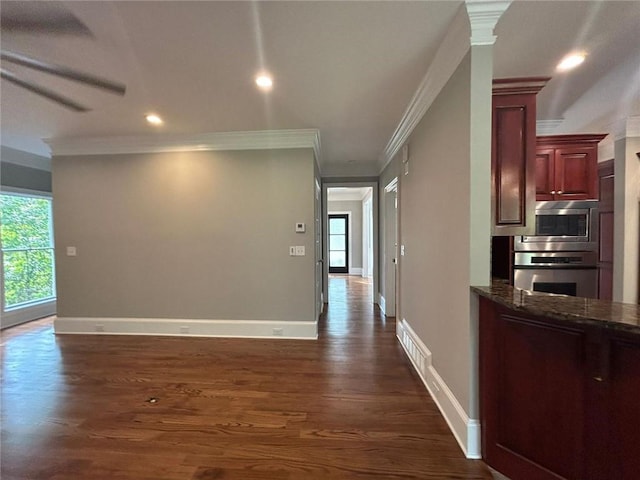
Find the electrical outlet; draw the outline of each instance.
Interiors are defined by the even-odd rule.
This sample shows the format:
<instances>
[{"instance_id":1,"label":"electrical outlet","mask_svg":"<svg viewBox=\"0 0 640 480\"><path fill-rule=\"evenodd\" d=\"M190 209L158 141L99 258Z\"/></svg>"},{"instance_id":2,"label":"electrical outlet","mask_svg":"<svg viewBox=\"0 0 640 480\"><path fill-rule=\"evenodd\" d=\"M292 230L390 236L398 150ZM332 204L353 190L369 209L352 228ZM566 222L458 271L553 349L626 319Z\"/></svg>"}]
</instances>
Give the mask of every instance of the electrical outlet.
<instances>
[{"instance_id":1,"label":"electrical outlet","mask_svg":"<svg viewBox=\"0 0 640 480\"><path fill-rule=\"evenodd\" d=\"M98 332L104 332L104 325L102 324L96 324L95 327L95 331Z\"/></svg>"},{"instance_id":2,"label":"electrical outlet","mask_svg":"<svg viewBox=\"0 0 640 480\"><path fill-rule=\"evenodd\" d=\"M273 328L272 332L274 336L283 336L283 328Z\"/></svg>"},{"instance_id":3,"label":"electrical outlet","mask_svg":"<svg viewBox=\"0 0 640 480\"><path fill-rule=\"evenodd\" d=\"M66 249L66 255L69 256L77 256L77 248L74 246L67 246Z\"/></svg>"},{"instance_id":4,"label":"electrical outlet","mask_svg":"<svg viewBox=\"0 0 640 480\"><path fill-rule=\"evenodd\" d=\"M401 245L400 250L400 255L403 256L405 255L405 246L403 245Z\"/></svg>"},{"instance_id":5,"label":"electrical outlet","mask_svg":"<svg viewBox=\"0 0 640 480\"><path fill-rule=\"evenodd\" d=\"M305 256L305 246L296 246L295 249L295 255L298 256Z\"/></svg>"},{"instance_id":6,"label":"electrical outlet","mask_svg":"<svg viewBox=\"0 0 640 480\"><path fill-rule=\"evenodd\" d=\"M189 332L189 326L180 326L180 333L183 334L188 334Z\"/></svg>"}]
</instances>

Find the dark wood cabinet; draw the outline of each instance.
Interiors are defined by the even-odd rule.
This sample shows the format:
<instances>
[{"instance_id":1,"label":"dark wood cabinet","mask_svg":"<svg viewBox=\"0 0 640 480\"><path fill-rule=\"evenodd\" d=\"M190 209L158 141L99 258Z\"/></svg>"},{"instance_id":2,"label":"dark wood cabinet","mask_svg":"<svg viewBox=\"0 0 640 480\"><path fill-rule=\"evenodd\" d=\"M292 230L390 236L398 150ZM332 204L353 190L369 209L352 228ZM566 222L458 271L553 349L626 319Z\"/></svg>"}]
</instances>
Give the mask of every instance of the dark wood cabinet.
<instances>
[{"instance_id":1,"label":"dark wood cabinet","mask_svg":"<svg viewBox=\"0 0 640 480\"><path fill-rule=\"evenodd\" d=\"M536 115L536 95L549 79L545 78L525 78L521 79L496 79L493 83L492 120L492 195L493 235L525 235L534 233L535 225L535 159L536 139L535 135Z\"/></svg>"},{"instance_id":2,"label":"dark wood cabinet","mask_svg":"<svg viewBox=\"0 0 640 480\"><path fill-rule=\"evenodd\" d=\"M512 310L481 296L480 301L480 385L483 458L486 463L510 478L546 480L636 479L640 469L640 336L596 326L540 318Z\"/></svg>"},{"instance_id":3,"label":"dark wood cabinet","mask_svg":"<svg viewBox=\"0 0 640 480\"><path fill-rule=\"evenodd\" d=\"M562 135L537 137L536 148L536 200L581 200L598 198L597 149L597 144L607 135L601 134L587 135Z\"/></svg>"},{"instance_id":4,"label":"dark wood cabinet","mask_svg":"<svg viewBox=\"0 0 640 480\"><path fill-rule=\"evenodd\" d=\"M606 448L610 453L610 467L607 478L624 479L638 478L640 474L640 404L639 400L640 394L640 344L631 338L620 336L614 336L611 340L611 359L610 374L607 385L603 386L607 391L607 419L608 431Z\"/></svg>"}]
</instances>

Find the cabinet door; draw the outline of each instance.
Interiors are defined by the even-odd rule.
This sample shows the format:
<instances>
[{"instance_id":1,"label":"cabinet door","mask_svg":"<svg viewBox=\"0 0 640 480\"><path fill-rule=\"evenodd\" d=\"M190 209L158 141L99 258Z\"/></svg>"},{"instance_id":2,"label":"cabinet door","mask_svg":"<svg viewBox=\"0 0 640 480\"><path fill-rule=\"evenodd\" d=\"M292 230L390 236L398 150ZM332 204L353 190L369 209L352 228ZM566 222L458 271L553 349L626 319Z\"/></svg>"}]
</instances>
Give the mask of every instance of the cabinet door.
<instances>
[{"instance_id":1,"label":"cabinet door","mask_svg":"<svg viewBox=\"0 0 640 480\"><path fill-rule=\"evenodd\" d=\"M597 199L598 195L597 188L597 160L595 148L591 147L563 147L555 149L555 181L556 199L571 200Z\"/></svg>"},{"instance_id":2,"label":"cabinet door","mask_svg":"<svg viewBox=\"0 0 640 480\"><path fill-rule=\"evenodd\" d=\"M535 133L529 125L535 125L535 95L502 95L493 97L493 139L492 152L494 235L524 235L533 234L535 229Z\"/></svg>"},{"instance_id":3,"label":"cabinet door","mask_svg":"<svg viewBox=\"0 0 640 480\"><path fill-rule=\"evenodd\" d=\"M566 328L518 315L512 315L482 298L480 316L481 401L483 457L488 464L510 478L548 480L569 479L576 480L585 478L584 463L585 454L584 413L586 380L585 369L584 332L578 329Z\"/></svg>"},{"instance_id":4,"label":"cabinet door","mask_svg":"<svg viewBox=\"0 0 640 480\"><path fill-rule=\"evenodd\" d=\"M536 200L539 201L553 200L555 192L554 185L555 180L554 167L554 158L555 150L552 148L537 148L536 155Z\"/></svg>"},{"instance_id":5,"label":"cabinet door","mask_svg":"<svg viewBox=\"0 0 640 480\"><path fill-rule=\"evenodd\" d=\"M638 479L640 472L640 360L640 346L637 339L614 337L611 341L611 358L608 394L609 403L605 411L608 417L608 442L607 449L611 455L606 462L610 469L607 478L624 480Z\"/></svg>"}]
</instances>

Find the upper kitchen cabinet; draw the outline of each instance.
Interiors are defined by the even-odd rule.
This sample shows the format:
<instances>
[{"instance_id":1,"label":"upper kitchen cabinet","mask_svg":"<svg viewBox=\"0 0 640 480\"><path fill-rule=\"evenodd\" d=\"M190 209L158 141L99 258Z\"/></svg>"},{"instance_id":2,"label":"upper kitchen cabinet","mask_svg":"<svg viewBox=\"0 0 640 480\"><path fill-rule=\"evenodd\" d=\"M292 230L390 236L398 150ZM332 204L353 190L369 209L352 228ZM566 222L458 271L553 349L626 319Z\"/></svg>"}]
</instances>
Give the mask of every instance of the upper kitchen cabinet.
<instances>
[{"instance_id":1,"label":"upper kitchen cabinet","mask_svg":"<svg viewBox=\"0 0 640 480\"><path fill-rule=\"evenodd\" d=\"M581 135L566 135L542 136L537 138L536 159L536 200L581 200L598 198L597 145L607 134L583 134Z\"/></svg>"},{"instance_id":2,"label":"upper kitchen cabinet","mask_svg":"<svg viewBox=\"0 0 640 480\"><path fill-rule=\"evenodd\" d=\"M493 80L492 123L492 198L493 236L529 235L534 234L535 224L536 180L536 96L550 78L530 78L500 79Z\"/></svg>"}]
</instances>

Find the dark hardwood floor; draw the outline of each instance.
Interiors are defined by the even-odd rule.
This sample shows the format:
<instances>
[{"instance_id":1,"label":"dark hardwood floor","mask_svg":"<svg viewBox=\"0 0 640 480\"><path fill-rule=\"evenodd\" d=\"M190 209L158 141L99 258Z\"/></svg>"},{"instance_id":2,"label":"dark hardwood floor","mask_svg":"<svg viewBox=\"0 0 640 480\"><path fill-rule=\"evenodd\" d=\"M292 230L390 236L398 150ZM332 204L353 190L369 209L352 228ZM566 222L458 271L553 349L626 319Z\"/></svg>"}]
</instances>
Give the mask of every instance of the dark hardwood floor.
<instances>
[{"instance_id":1,"label":"dark hardwood floor","mask_svg":"<svg viewBox=\"0 0 640 480\"><path fill-rule=\"evenodd\" d=\"M33 479L240 480L265 479L488 479L492 477L483 462L466 460L444 421L395 340L395 319L386 319L371 302L371 285L359 277L333 276L330 283L331 304L321 319L319 341L69 335L54 336L51 321L42 321L2 332L2 411L1 480Z\"/></svg>"}]
</instances>

